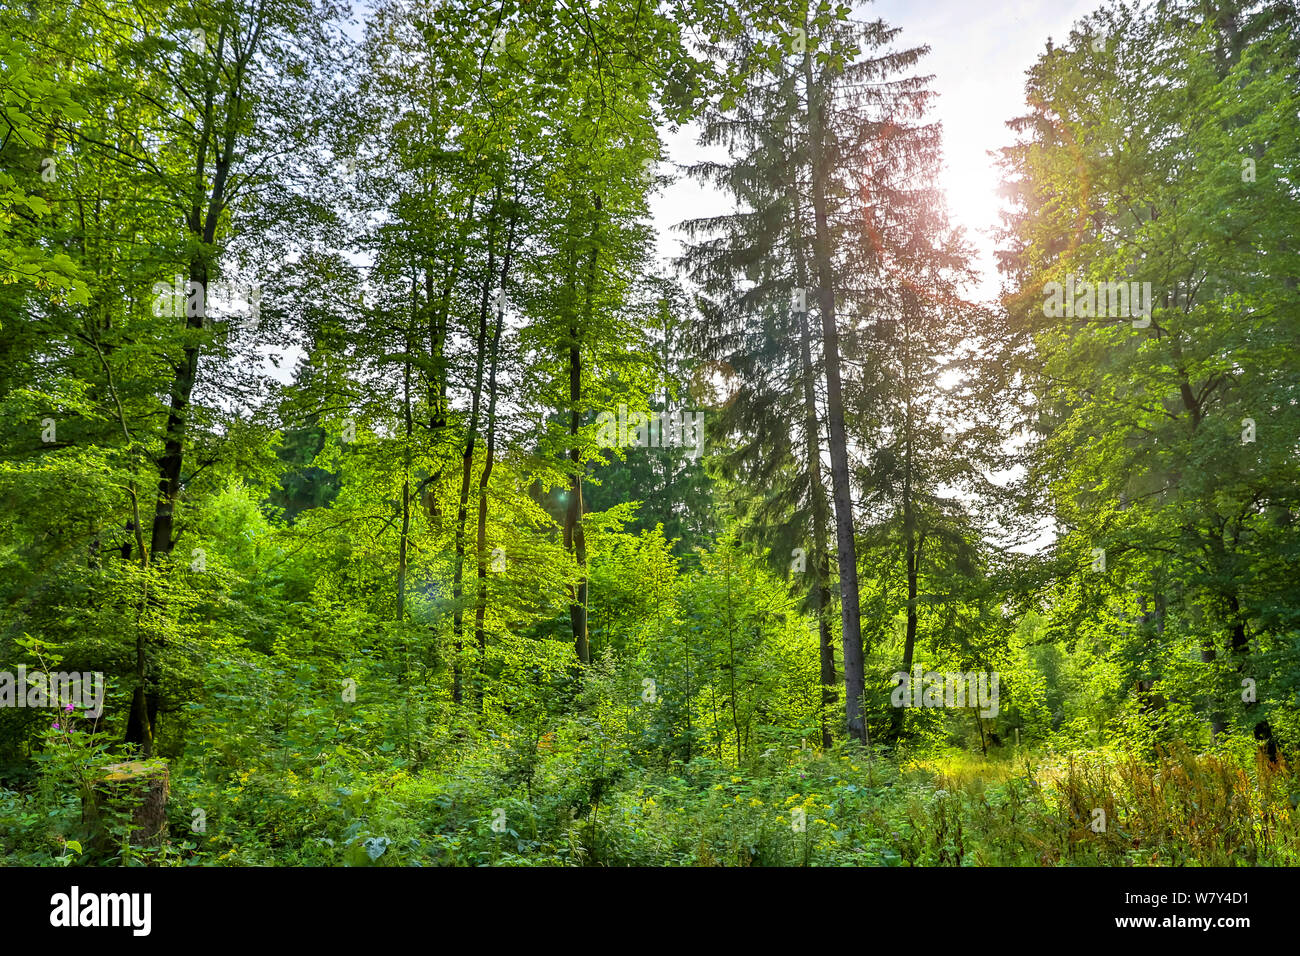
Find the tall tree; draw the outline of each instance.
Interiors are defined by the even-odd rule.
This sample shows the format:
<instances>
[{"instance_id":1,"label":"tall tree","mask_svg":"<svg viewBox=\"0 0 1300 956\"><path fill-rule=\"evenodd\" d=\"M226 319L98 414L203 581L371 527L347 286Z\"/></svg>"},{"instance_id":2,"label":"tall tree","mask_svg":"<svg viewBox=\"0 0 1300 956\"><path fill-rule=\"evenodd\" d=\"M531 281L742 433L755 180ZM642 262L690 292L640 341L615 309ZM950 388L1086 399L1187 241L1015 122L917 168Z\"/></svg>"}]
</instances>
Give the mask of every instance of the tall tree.
<instances>
[{"instance_id":1,"label":"tall tree","mask_svg":"<svg viewBox=\"0 0 1300 956\"><path fill-rule=\"evenodd\" d=\"M774 371L779 379L784 362L771 367L771 353L788 341L801 342L783 383L768 392L768 406L778 397L798 410L802 480L813 533L824 522L820 422L824 419L841 602L841 636L847 730L857 740L867 739L861 704L865 688L848 405L843 369L847 357L858 357L856 328L874 313L871 290L852 270L863 267L884 275L882 258L855 252L881 244L880 234L901 245L892 232L906 228L901 209L910 199L894 185L897 170L924 167L935 146L935 130L917 122L928 96L925 78L906 75L926 49L886 50L898 32L882 21L853 21L846 6L834 10L793 3L783 16L750 17L742 12L727 13L717 57L732 64L737 84L721 98L713 137L737 146L748 159L733 169L703 166L697 172L726 184L753 218L713 223L747 238L700 246L700 256L716 255L715 285L728 273L753 285L734 297L720 323L732 322L732 343L722 333L711 345L728 350L718 357L741 368L748 389ZM776 315L800 316L809 305L816 309L820 395L811 387L812 339L804 318L763 320L785 322L743 344L748 328L735 314L736 304L788 301L798 299L798 311L778 305ZM790 448L789 425L773 440ZM814 572L813 594L820 593L822 572ZM868 228L865 210L879 223ZM831 662L822 650L823 673ZM746 408L737 404L736 421Z\"/></svg>"},{"instance_id":2,"label":"tall tree","mask_svg":"<svg viewBox=\"0 0 1300 956\"><path fill-rule=\"evenodd\" d=\"M1027 82L1030 113L1015 124L1023 140L1004 155L1020 205L1008 223L1013 316L1034 346L1036 368L1023 368L1040 398L1034 413L1039 445L1030 479L1040 486L1063 533L1058 552L1075 576L1101 573L1121 583L1117 615L1159 619L1146 632L1149 644L1124 663L1138 691L1195 701L1214 735L1243 722L1264 740L1271 736L1267 714L1289 681L1274 669L1272 651L1291 620L1279 601L1285 539L1295 508L1293 367L1294 257L1295 186L1287 171L1297 165L1297 136L1287 117L1296 106L1297 21L1294 10L1275 3L1167 3L1137 15L1122 6L1107 7L1081 24L1065 47L1048 47ZM1163 650L1172 640L1197 642L1203 667L1192 684L1183 683ZM1251 680L1271 689L1266 700L1241 691ZM1096 601L1075 605L1091 616L1100 612ZM1259 249L1270 250L1261 269Z\"/></svg>"}]
</instances>

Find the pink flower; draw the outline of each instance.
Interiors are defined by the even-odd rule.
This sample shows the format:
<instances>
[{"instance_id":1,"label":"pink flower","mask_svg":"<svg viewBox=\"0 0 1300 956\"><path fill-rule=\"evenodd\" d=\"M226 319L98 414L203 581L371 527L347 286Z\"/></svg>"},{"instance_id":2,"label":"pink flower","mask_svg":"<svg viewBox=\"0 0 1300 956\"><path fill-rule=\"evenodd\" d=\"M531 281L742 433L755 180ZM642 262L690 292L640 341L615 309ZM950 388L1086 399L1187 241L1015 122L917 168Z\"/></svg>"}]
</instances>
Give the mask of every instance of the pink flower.
<instances>
[{"instance_id":1,"label":"pink flower","mask_svg":"<svg viewBox=\"0 0 1300 956\"><path fill-rule=\"evenodd\" d=\"M52 725L54 730L55 729L57 730L60 729L60 726L57 722Z\"/></svg>"},{"instance_id":2,"label":"pink flower","mask_svg":"<svg viewBox=\"0 0 1300 956\"><path fill-rule=\"evenodd\" d=\"M70 702L65 709L68 713L72 713L75 707L75 704Z\"/></svg>"}]
</instances>

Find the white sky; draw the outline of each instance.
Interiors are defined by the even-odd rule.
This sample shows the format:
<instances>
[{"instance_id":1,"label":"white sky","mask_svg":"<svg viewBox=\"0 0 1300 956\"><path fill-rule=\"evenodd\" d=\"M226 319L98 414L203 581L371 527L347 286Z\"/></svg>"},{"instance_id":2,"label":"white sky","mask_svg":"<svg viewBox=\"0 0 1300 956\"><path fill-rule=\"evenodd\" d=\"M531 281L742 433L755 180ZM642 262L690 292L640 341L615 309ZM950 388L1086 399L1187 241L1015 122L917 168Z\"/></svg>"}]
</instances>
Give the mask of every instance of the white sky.
<instances>
[{"instance_id":1,"label":"white sky","mask_svg":"<svg viewBox=\"0 0 1300 956\"><path fill-rule=\"evenodd\" d=\"M1051 37L1060 44L1075 21L1100 5L1100 0L881 0L853 6L856 18L871 20L879 18L903 30L896 42L903 48L928 44L931 53L917 66L920 74L935 76L931 86L938 94L932 117L943 124L946 165L943 175L953 221L964 226L977 250L982 280L976 295L987 302L996 298L998 284L991 237L983 233L998 223L997 171L988 152L1012 142L1005 121L1024 113L1024 76ZM682 178L663 188L653 206L661 257L679 255L681 236L670 227L687 218L724 213L728 207L726 198ZM697 129L685 126L675 134L663 133L669 161L682 164L697 161L705 156L695 144ZM668 165L660 165L661 176L672 172Z\"/></svg>"}]
</instances>

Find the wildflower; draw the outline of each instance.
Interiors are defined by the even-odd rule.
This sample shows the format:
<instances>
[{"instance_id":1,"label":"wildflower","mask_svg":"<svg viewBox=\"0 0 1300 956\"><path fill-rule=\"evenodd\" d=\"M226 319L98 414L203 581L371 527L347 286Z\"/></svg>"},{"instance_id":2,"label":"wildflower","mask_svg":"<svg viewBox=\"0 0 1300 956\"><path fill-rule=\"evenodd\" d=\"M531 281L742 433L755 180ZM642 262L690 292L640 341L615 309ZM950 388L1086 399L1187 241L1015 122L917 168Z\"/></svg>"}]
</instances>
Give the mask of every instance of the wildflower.
<instances>
[{"instance_id":1,"label":"wildflower","mask_svg":"<svg viewBox=\"0 0 1300 956\"><path fill-rule=\"evenodd\" d=\"M75 704L70 702L65 709L67 713L73 713L75 706Z\"/></svg>"},{"instance_id":2,"label":"wildflower","mask_svg":"<svg viewBox=\"0 0 1300 956\"><path fill-rule=\"evenodd\" d=\"M57 730L61 729L59 723L55 722L52 726L53 729Z\"/></svg>"}]
</instances>

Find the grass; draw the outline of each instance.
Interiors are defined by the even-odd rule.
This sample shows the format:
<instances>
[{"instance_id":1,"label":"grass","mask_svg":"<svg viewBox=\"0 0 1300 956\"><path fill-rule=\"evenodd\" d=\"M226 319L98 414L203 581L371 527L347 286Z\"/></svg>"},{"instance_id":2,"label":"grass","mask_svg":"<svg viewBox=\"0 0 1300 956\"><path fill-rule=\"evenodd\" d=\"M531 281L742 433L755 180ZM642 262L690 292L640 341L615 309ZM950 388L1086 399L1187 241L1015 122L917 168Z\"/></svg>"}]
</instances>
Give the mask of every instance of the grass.
<instances>
[{"instance_id":1,"label":"grass","mask_svg":"<svg viewBox=\"0 0 1300 956\"><path fill-rule=\"evenodd\" d=\"M470 748L447 766L411 773L376 764L359 769L336 766L239 773L217 788L175 767L170 845L139 861L163 865L407 865L784 866L823 865L910 866L1183 866L1300 865L1300 779L1287 763L1272 764L1248 751L1202 754L1176 747L1147 759L1108 749L1062 753L933 751L890 758L848 749L819 753L795 749L740 768L701 758L666 771L639 766L624 752L594 752L583 741L558 738L521 765L501 758L501 741ZM40 793L0 792L0 846L6 861L47 866L65 857L60 829L75 825L75 799L44 806ZM193 806L205 807L209 831L196 837L187 828Z\"/></svg>"}]
</instances>

